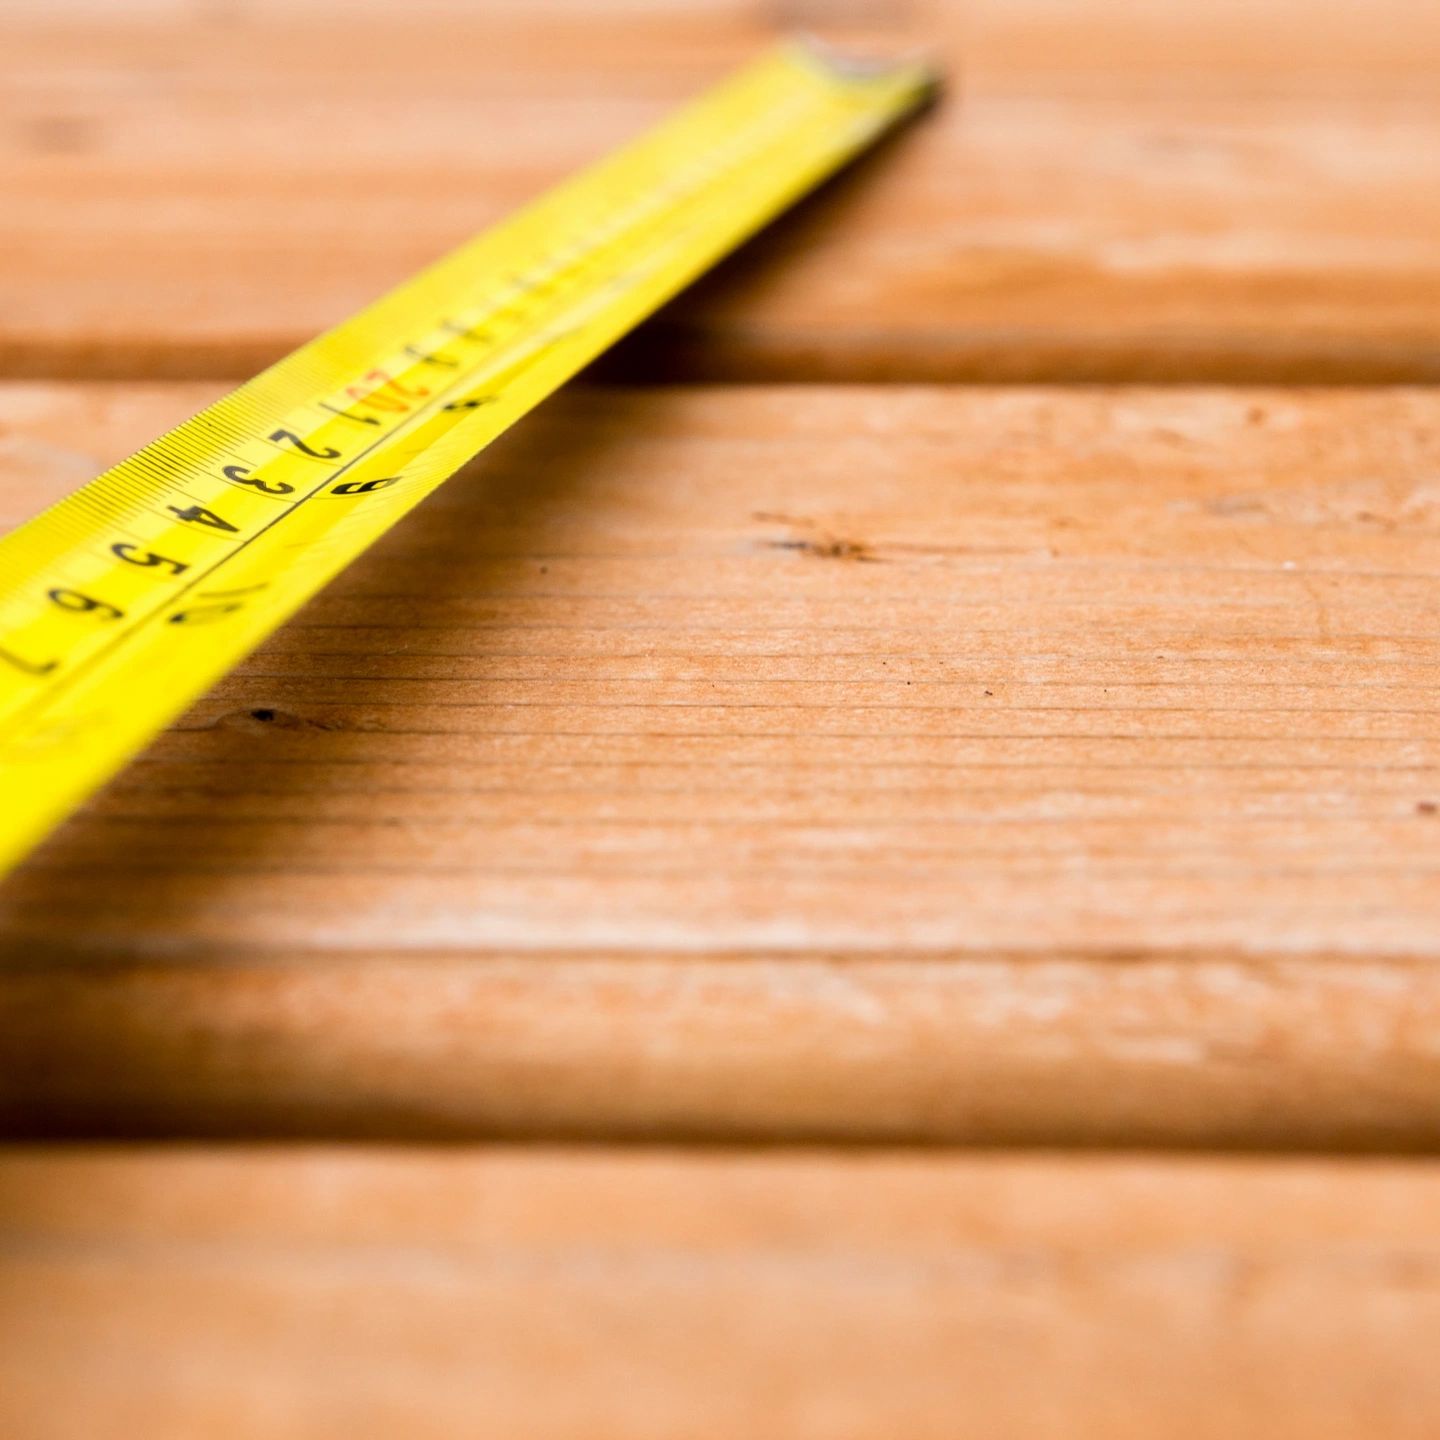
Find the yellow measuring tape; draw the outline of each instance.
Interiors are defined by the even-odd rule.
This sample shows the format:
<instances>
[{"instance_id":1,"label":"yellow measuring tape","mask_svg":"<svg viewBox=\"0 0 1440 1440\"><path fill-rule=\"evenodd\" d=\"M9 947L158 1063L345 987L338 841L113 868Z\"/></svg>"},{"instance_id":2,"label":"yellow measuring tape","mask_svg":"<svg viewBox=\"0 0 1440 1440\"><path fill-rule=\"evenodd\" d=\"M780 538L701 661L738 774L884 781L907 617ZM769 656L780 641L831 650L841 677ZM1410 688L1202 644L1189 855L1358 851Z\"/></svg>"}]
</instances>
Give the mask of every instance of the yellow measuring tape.
<instances>
[{"instance_id":1,"label":"yellow measuring tape","mask_svg":"<svg viewBox=\"0 0 1440 1440\"><path fill-rule=\"evenodd\" d=\"M919 63L867 68L839 63L801 45L786 45L760 58L655 130L473 241L94 480L0 542L0 873L9 867L151 738L436 486L639 321L925 98L935 77Z\"/></svg>"}]
</instances>

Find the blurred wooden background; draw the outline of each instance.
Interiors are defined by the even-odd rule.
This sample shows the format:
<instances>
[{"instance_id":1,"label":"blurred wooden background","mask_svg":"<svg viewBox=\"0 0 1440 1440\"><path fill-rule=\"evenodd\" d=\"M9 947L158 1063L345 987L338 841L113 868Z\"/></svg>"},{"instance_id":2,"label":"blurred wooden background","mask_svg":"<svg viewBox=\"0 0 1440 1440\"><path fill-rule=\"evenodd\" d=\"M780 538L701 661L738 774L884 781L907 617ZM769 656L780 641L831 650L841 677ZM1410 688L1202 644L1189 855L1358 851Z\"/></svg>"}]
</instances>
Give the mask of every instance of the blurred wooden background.
<instances>
[{"instance_id":1,"label":"blurred wooden background","mask_svg":"<svg viewBox=\"0 0 1440 1440\"><path fill-rule=\"evenodd\" d=\"M0 1427L6 1436L865 1437L1430 1437L1440 1424L1431 1354L1440 1302L1440 717L1440 395L1440 11L1419 1L1159 0L760 4L742 0L345 4L333 0L10 0L0 18L0 525L12 525L437 254L649 123L786 28L834 28L939 45L958 80L948 105L803 205L455 480L219 687L0 890Z\"/></svg>"}]
</instances>

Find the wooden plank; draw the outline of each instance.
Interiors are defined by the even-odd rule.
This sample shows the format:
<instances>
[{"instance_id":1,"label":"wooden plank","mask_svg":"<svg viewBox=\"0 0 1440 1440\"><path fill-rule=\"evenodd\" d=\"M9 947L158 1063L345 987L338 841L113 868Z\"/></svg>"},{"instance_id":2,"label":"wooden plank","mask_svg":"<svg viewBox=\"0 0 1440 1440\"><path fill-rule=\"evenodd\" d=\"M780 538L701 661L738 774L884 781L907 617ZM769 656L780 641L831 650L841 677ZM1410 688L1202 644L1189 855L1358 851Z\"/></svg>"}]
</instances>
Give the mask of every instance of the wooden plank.
<instances>
[{"instance_id":1,"label":"wooden plank","mask_svg":"<svg viewBox=\"0 0 1440 1440\"><path fill-rule=\"evenodd\" d=\"M1398 380L1440 376L1440 113L1432 81L1440 55L1440 12L1419 0L1356 7L1270 0L1262 4L996 2L858 8L887 29L934 38L964 70L964 98L790 219L664 318L618 363L632 376L735 378ZM0 63L0 165L8 176L0 227L0 374L43 376L241 376L341 317L440 252L649 122L782 29L856 13L856 7L701 0L663 7L627 0L581 6L208 3L66 9L30 0L8 7Z\"/></svg>"},{"instance_id":2,"label":"wooden plank","mask_svg":"<svg viewBox=\"0 0 1440 1440\"><path fill-rule=\"evenodd\" d=\"M1422 1440L1440 1423L1433 1339L1440 1316L1440 1178L1431 1165L953 1157L293 1150L6 1153L0 1161L0 1396L9 1432L33 1440L134 1436L335 1437L506 1435L521 1440L642 1440L669 1435L834 1440L971 1433L1011 1437L1206 1440L1254 1433L1280 1440Z\"/></svg>"},{"instance_id":3,"label":"wooden plank","mask_svg":"<svg viewBox=\"0 0 1440 1440\"><path fill-rule=\"evenodd\" d=\"M0 1104L11 1131L825 1137L1433 1147L1438 1127L1440 724L1434 709L1440 392L799 388L575 392L554 402L431 500L163 738L0 891ZM0 392L11 520L174 421L213 393L207 386L11 386Z\"/></svg>"}]
</instances>

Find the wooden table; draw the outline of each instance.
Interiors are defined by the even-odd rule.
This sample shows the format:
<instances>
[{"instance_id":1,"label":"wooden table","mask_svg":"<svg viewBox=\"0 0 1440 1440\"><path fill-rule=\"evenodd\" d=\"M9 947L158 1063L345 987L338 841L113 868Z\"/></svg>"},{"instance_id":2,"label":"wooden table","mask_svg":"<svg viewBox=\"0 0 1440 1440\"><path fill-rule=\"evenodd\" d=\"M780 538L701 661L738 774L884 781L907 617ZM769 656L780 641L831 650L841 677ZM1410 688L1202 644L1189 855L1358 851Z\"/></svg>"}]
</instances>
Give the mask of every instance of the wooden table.
<instances>
[{"instance_id":1,"label":"wooden table","mask_svg":"<svg viewBox=\"0 0 1440 1440\"><path fill-rule=\"evenodd\" d=\"M936 36L965 69L958 98L786 219L446 487L204 700L0 889L0 1427L8 1437L795 1437L1431 1437L1440 1421L1432 1354L1440 1301L1440 716L1440 394L1440 14L1427 5L998 0L862 13ZM20 3L0 17L0 526L15 523L673 104L821 5L500 3Z\"/></svg>"}]
</instances>

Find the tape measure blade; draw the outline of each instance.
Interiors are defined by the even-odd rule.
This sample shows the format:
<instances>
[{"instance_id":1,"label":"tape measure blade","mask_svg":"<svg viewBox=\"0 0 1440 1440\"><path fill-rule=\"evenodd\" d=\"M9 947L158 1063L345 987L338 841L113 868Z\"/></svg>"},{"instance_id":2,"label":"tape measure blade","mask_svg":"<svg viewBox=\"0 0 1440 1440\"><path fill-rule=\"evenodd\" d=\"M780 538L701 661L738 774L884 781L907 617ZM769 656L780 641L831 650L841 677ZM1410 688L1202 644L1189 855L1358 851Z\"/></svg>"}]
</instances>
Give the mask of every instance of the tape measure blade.
<instances>
[{"instance_id":1,"label":"tape measure blade","mask_svg":"<svg viewBox=\"0 0 1440 1440\"><path fill-rule=\"evenodd\" d=\"M935 77L918 63L870 70L832 64L805 47L788 45L760 58L659 127L447 257L116 466L0 542L0 873L28 852L58 821L422 498L613 342L931 93Z\"/></svg>"}]
</instances>

